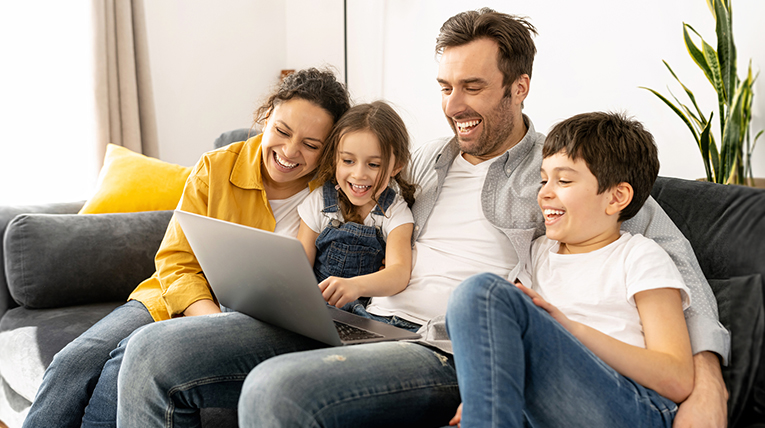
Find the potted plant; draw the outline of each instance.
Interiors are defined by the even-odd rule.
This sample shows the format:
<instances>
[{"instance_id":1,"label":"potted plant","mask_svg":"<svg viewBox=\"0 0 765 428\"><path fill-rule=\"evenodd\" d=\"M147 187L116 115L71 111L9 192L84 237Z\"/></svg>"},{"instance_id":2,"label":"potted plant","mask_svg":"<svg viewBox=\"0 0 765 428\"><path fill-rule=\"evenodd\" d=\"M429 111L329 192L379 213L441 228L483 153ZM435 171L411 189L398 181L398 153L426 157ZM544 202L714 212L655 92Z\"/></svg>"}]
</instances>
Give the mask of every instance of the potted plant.
<instances>
[{"instance_id":1,"label":"potted plant","mask_svg":"<svg viewBox=\"0 0 765 428\"><path fill-rule=\"evenodd\" d=\"M708 5L715 18L716 24L717 50L706 43L696 30L687 23L683 23L684 42L691 57L704 73L716 92L718 104L719 135L716 139L712 127L715 111L711 111L707 116L698 106L693 92L683 84L666 61L663 62L671 74L687 94L693 109L682 103L669 91L675 103L653 89L641 87L650 91L658 97L680 117L693 135L701 153L708 181L726 184L753 184L754 180L751 165L751 155L755 147L757 139L763 134L762 129L752 139L750 127L752 116L753 94L753 85L757 76L752 75L751 59L745 79L739 79L737 72L736 57L736 48L733 37L731 15L731 0L707 0ZM700 40L700 49L692 40L691 33L695 34Z\"/></svg>"}]
</instances>

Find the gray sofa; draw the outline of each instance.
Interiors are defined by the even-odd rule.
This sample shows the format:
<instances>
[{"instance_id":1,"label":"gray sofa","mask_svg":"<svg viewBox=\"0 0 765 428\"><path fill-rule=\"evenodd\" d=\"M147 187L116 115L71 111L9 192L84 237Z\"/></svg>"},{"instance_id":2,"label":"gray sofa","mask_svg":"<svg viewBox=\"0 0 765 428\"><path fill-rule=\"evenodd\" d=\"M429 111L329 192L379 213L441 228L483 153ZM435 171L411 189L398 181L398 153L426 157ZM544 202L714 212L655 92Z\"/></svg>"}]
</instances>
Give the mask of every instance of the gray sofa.
<instances>
[{"instance_id":1,"label":"gray sofa","mask_svg":"<svg viewBox=\"0 0 765 428\"><path fill-rule=\"evenodd\" d=\"M0 267L0 419L11 428L19 427L40 383L43 371L58 350L115 307L121 304L136 285L154 272L153 258L171 215L168 211L125 214L77 215L81 203L27 207L0 207L0 234L4 235L0 256L4 263ZM652 194L692 244L704 272L716 293L722 321L732 332L732 363L723 370L730 391L729 427L765 427L765 353L763 349L763 331L765 327L763 292L765 273L765 190L659 177ZM203 412L203 426L236 426L234 412L213 409ZM215 142L216 147L247 138L247 129L224 133Z\"/></svg>"}]
</instances>

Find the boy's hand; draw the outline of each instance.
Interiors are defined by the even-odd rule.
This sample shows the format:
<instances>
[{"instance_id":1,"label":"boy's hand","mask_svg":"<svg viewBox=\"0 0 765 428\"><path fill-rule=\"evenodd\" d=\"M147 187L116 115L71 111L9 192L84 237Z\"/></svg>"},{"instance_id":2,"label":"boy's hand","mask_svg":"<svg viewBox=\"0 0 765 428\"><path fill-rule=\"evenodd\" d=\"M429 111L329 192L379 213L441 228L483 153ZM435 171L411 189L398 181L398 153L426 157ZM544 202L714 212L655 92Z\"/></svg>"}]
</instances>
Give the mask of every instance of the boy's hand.
<instances>
[{"instance_id":1,"label":"boy's hand","mask_svg":"<svg viewBox=\"0 0 765 428\"><path fill-rule=\"evenodd\" d=\"M357 287L353 285L349 279L336 277L331 276L327 278L318 285L322 293L324 300L331 305L341 308L346 304L355 300L361 296Z\"/></svg>"},{"instance_id":2,"label":"boy's hand","mask_svg":"<svg viewBox=\"0 0 765 428\"><path fill-rule=\"evenodd\" d=\"M458 408L453 418L449 421L449 425L452 426L456 425L461 428L461 421L462 403L461 403Z\"/></svg>"},{"instance_id":3,"label":"boy's hand","mask_svg":"<svg viewBox=\"0 0 765 428\"><path fill-rule=\"evenodd\" d=\"M546 311L567 330L571 332L574 323L569 319L556 307L545 300L535 291L525 286L521 282L516 282L515 285L522 291L531 298L533 303Z\"/></svg>"}]
</instances>

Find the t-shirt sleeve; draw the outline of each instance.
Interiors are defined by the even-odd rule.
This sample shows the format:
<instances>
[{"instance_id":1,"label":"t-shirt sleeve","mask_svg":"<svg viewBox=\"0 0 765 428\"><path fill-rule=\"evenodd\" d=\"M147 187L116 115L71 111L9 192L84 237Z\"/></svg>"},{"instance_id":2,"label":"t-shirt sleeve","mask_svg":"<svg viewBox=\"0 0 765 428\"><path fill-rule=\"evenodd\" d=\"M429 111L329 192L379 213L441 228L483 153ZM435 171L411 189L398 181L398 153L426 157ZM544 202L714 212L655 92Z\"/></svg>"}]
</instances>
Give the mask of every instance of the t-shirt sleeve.
<instances>
[{"instance_id":1,"label":"t-shirt sleeve","mask_svg":"<svg viewBox=\"0 0 765 428\"><path fill-rule=\"evenodd\" d=\"M680 290L682 299L683 311L691 306L691 297L690 292L676 266L668 254L655 241L636 234L632 239L637 241L628 253L625 265L627 284L627 298L631 304L635 306L634 295L642 291L663 288L671 288Z\"/></svg>"},{"instance_id":2,"label":"t-shirt sleeve","mask_svg":"<svg viewBox=\"0 0 765 428\"><path fill-rule=\"evenodd\" d=\"M388 234L397 227L409 223L414 223L413 217L411 211L403 198L397 194L393 202L386 212L386 219L383 223L383 229L384 237L387 239Z\"/></svg>"},{"instance_id":3,"label":"t-shirt sleeve","mask_svg":"<svg viewBox=\"0 0 765 428\"><path fill-rule=\"evenodd\" d=\"M534 274L534 269L536 264L540 258L540 252L545 251L549 251L549 243L552 242L543 235L534 240L530 248L528 256L525 263L518 273L517 280L527 288L534 289L535 285L533 280ZM520 257L518 258L522 260L524 258Z\"/></svg>"},{"instance_id":4,"label":"t-shirt sleeve","mask_svg":"<svg viewBox=\"0 0 765 428\"><path fill-rule=\"evenodd\" d=\"M322 214L321 212L323 208L323 187L319 187L312 192L298 207L298 213L302 221L312 230L317 233L322 232Z\"/></svg>"}]
</instances>

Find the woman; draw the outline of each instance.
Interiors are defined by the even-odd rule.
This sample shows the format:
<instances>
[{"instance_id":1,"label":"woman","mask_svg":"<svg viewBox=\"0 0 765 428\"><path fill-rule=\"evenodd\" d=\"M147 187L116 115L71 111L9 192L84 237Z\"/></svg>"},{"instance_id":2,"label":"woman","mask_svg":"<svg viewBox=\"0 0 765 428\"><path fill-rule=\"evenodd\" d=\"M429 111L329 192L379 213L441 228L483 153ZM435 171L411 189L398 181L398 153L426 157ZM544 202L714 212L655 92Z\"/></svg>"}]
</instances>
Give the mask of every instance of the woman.
<instances>
[{"instance_id":1,"label":"woman","mask_svg":"<svg viewBox=\"0 0 765 428\"><path fill-rule=\"evenodd\" d=\"M307 68L288 76L255 114L255 121L265 125L262 135L204 154L188 179L178 208L187 211L295 237L299 227L299 217L296 208L309 193L309 184L316 170L324 143L334 124L350 106L347 92L332 73ZM157 269L153 276L140 284L132 294L126 304L116 309L57 354L44 374L43 381L23 427L103 427L116 425L117 380L124 348L117 346L140 327L170 318L220 313L220 309L177 221L172 218L155 260Z\"/></svg>"}]
</instances>

